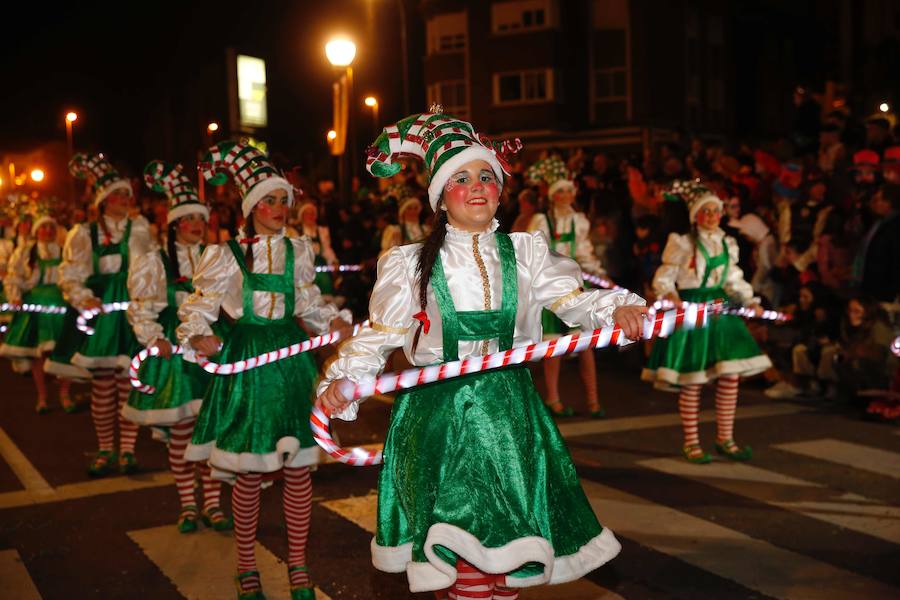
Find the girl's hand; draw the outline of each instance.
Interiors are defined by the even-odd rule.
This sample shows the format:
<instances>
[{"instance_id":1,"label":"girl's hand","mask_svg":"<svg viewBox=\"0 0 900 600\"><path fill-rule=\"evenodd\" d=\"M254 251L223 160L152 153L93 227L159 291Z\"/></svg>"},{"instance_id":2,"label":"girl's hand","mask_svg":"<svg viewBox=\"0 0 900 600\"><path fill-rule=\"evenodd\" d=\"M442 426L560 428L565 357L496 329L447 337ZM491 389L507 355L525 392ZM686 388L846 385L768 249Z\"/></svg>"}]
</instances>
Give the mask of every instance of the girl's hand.
<instances>
[{"instance_id":1,"label":"girl's hand","mask_svg":"<svg viewBox=\"0 0 900 600\"><path fill-rule=\"evenodd\" d=\"M682 302L677 292L673 291L666 293L663 297L663 299L672 302L676 308L682 308Z\"/></svg>"},{"instance_id":2,"label":"girl's hand","mask_svg":"<svg viewBox=\"0 0 900 600\"><path fill-rule=\"evenodd\" d=\"M342 340L349 338L352 334L353 326L342 318L339 317L332 320L330 324L330 332L336 332L340 334Z\"/></svg>"},{"instance_id":3,"label":"girl's hand","mask_svg":"<svg viewBox=\"0 0 900 600\"><path fill-rule=\"evenodd\" d=\"M196 352L208 357L214 356L218 353L222 343L221 339L214 335L203 336L203 335L192 336L190 340L191 345L195 350Z\"/></svg>"},{"instance_id":4,"label":"girl's hand","mask_svg":"<svg viewBox=\"0 0 900 600\"><path fill-rule=\"evenodd\" d=\"M153 343L151 347L156 347L159 351L159 356L167 360L171 358L173 349L172 344L168 340L164 339L158 339Z\"/></svg>"},{"instance_id":5,"label":"girl's hand","mask_svg":"<svg viewBox=\"0 0 900 600\"><path fill-rule=\"evenodd\" d=\"M748 307L749 308L754 311L754 315L758 318L762 316L764 311L763 307L759 304L754 304Z\"/></svg>"},{"instance_id":6,"label":"girl's hand","mask_svg":"<svg viewBox=\"0 0 900 600\"><path fill-rule=\"evenodd\" d=\"M350 404L351 400L346 398L340 390L341 385L343 380L336 380L331 382L324 392L319 396L317 400L326 410L329 416L343 411Z\"/></svg>"},{"instance_id":7,"label":"girl's hand","mask_svg":"<svg viewBox=\"0 0 900 600\"><path fill-rule=\"evenodd\" d=\"M644 306L639 306L632 305L628 306L621 306L614 311L613 316L615 323L629 339L636 340L641 337L643 326L643 318L649 314L648 308Z\"/></svg>"},{"instance_id":8,"label":"girl's hand","mask_svg":"<svg viewBox=\"0 0 900 600\"><path fill-rule=\"evenodd\" d=\"M102 309L102 301L97 298L92 296L85 301L83 305L83 310Z\"/></svg>"}]
</instances>

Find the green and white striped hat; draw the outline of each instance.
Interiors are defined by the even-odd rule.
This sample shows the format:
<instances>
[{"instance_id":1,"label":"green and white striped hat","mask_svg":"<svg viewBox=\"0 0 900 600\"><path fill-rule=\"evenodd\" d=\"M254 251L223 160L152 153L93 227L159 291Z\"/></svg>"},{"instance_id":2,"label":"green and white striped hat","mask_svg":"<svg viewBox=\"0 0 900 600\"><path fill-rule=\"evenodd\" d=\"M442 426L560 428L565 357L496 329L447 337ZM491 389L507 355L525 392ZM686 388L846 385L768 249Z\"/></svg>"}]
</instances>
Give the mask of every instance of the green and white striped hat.
<instances>
[{"instance_id":1,"label":"green and white striped hat","mask_svg":"<svg viewBox=\"0 0 900 600\"><path fill-rule=\"evenodd\" d=\"M390 177L400 171L402 165L394 159L406 156L416 156L424 162L430 181L428 191L431 208L436 211L445 184L460 167L474 160L483 160L490 164L501 185L510 170L508 159L522 148L521 140L493 142L483 135L475 132L471 124L450 115L443 114L441 106L433 106L430 112L408 116L393 125L387 126L367 151L366 169L375 177Z\"/></svg>"},{"instance_id":2,"label":"green and white striped hat","mask_svg":"<svg viewBox=\"0 0 900 600\"><path fill-rule=\"evenodd\" d=\"M154 160L147 164L144 170L144 179L147 186L155 192L163 193L169 198L170 204L167 216L167 224L171 224L179 218L192 214L200 214L208 223L209 217L209 210L200 200L195 187L182 171L182 165L175 165L158 160Z\"/></svg>"},{"instance_id":3,"label":"green and white striped hat","mask_svg":"<svg viewBox=\"0 0 900 600\"><path fill-rule=\"evenodd\" d=\"M289 204L293 204L294 198L293 187L270 161L266 155L256 148L245 143L233 141L223 141L211 147L200 166L205 179L214 185L224 185L230 175L239 188L242 196L242 213L246 219L257 203L267 194L276 189L283 189L287 191Z\"/></svg>"},{"instance_id":4,"label":"green and white striped hat","mask_svg":"<svg viewBox=\"0 0 900 600\"><path fill-rule=\"evenodd\" d=\"M90 155L83 153L78 153L73 156L68 165L70 174L79 179L86 179L91 183L94 193L94 206L98 206L106 197L115 191L120 191L130 196L134 194L129 180L122 177L102 154Z\"/></svg>"}]
</instances>

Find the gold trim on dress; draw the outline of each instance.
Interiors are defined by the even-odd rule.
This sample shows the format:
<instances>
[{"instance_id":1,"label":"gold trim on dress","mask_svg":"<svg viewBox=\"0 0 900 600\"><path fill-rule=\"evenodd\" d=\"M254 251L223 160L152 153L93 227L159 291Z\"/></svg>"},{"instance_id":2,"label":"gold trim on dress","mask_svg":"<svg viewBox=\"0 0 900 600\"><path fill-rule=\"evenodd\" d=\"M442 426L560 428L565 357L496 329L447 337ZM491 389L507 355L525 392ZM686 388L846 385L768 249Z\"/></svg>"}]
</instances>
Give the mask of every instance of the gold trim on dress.
<instances>
[{"instance_id":1,"label":"gold trim on dress","mask_svg":"<svg viewBox=\"0 0 900 600\"><path fill-rule=\"evenodd\" d=\"M381 333L392 334L398 334L402 335L408 333L409 327L402 328L394 327L379 323L375 322L370 322L370 326L372 329Z\"/></svg>"},{"instance_id":2,"label":"gold trim on dress","mask_svg":"<svg viewBox=\"0 0 900 600\"><path fill-rule=\"evenodd\" d=\"M558 309L564 304L578 296L583 293L584 289L580 287L573 290L564 296L556 300L549 308L550 312L554 312Z\"/></svg>"}]
</instances>

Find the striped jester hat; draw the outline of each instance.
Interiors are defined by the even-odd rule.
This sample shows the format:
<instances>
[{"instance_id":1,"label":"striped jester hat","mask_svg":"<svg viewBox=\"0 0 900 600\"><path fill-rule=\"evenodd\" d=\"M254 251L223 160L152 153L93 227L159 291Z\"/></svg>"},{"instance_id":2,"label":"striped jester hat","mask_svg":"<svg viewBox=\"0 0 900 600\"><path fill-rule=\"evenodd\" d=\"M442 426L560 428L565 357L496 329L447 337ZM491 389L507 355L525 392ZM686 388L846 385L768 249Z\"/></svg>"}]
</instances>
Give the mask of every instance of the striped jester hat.
<instances>
[{"instance_id":1,"label":"striped jester hat","mask_svg":"<svg viewBox=\"0 0 900 600\"><path fill-rule=\"evenodd\" d=\"M471 124L444 113L439 105L435 105L426 113L412 115L386 127L367 151L366 169L375 177L391 177L401 169L401 164L395 159L406 156L416 156L424 162L430 181L428 191L430 204L433 210L437 210L443 189L451 176L464 165L475 160L483 160L490 164L501 186L510 169L508 160L523 147L520 140L493 142L483 135L475 132Z\"/></svg>"},{"instance_id":2,"label":"striped jester hat","mask_svg":"<svg viewBox=\"0 0 900 600\"><path fill-rule=\"evenodd\" d=\"M246 219L257 203L266 195L276 189L283 189L287 192L289 205L293 204L294 198L293 187L262 151L248 144L234 141L223 141L210 148L201 165L202 173L206 180L214 185L224 185L231 176L242 194L242 213Z\"/></svg>"},{"instance_id":3,"label":"striped jester hat","mask_svg":"<svg viewBox=\"0 0 900 600\"><path fill-rule=\"evenodd\" d=\"M167 224L171 224L178 219L190 214L200 214L207 222L209 218L209 210L199 199L196 189L192 183L184 174L182 165L175 165L158 160L154 160L147 164L144 170L144 181L149 188L156 192L165 194L170 202L167 218Z\"/></svg>"},{"instance_id":4,"label":"striped jester hat","mask_svg":"<svg viewBox=\"0 0 900 600\"><path fill-rule=\"evenodd\" d=\"M77 153L70 160L68 166L70 174L79 179L86 179L92 186L94 193L94 207L99 206L102 201L113 192L118 191L131 196L133 192L130 182L119 174L103 154L91 155L83 153Z\"/></svg>"}]
</instances>

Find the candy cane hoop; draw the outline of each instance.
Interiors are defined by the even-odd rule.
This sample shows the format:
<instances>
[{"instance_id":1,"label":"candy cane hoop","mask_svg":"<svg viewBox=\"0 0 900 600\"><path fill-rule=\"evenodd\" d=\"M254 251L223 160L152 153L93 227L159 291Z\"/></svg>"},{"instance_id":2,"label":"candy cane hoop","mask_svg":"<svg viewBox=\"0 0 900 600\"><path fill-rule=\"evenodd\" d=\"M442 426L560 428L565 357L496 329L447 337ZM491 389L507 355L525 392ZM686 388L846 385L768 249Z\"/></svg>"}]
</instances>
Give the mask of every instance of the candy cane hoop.
<instances>
[{"instance_id":1,"label":"candy cane hoop","mask_svg":"<svg viewBox=\"0 0 900 600\"><path fill-rule=\"evenodd\" d=\"M115 302L104 304L99 308L93 308L81 311L76 320L76 328L87 335L94 335L95 331L87 322L101 314L127 310L130 302L124 301L122 302Z\"/></svg>"},{"instance_id":2,"label":"candy cane hoop","mask_svg":"<svg viewBox=\"0 0 900 600\"><path fill-rule=\"evenodd\" d=\"M247 359L231 363L216 363L201 355L197 355L197 364L207 372L216 375L231 375L239 373L335 343L343 339L339 332L333 332L319 336ZM152 356L158 356L159 352L158 348L154 346L142 350L132 358L129 368L129 376L131 384L135 389L143 393L152 394L156 391L154 386L143 383L138 376L142 363ZM351 337L357 334L361 328L368 325L368 320L353 326ZM172 355L183 354L184 350L181 346L173 345Z\"/></svg>"},{"instance_id":3,"label":"candy cane hoop","mask_svg":"<svg viewBox=\"0 0 900 600\"><path fill-rule=\"evenodd\" d=\"M8 303L2 303L0 306L0 313L5 312L25 312L42 314L59 315L65 314L68 308L64 306L46 305L27 303L16 305Z\"/></svg>"},{"instance_id":4,"label":"candy cane hoop","mask_svg":"<svg viewBox=\"0 0 900 600\"><path fill-rule=\"evenodd\" d=\"M315 272L358 272L363 270L362 265L354 264L344 264L340 265L320 265L315 267Z\"/></svg>"}]
</instances>

